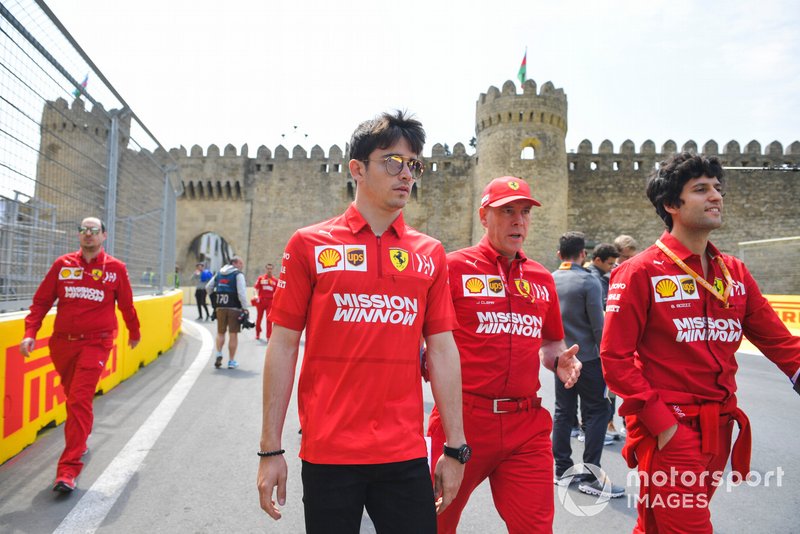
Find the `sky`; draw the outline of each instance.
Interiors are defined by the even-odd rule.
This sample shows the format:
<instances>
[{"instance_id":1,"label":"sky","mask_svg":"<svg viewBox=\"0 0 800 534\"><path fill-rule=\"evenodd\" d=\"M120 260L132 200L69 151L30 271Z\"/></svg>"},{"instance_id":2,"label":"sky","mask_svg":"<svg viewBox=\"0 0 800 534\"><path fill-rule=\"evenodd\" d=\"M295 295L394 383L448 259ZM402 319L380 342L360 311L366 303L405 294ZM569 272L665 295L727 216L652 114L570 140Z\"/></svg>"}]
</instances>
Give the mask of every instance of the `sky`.
<instances>
[{"instance_id":1,"label":"sky","mask_svg":"<svg viewBox=\"0 0 800 534\"><path fill-rule=\"evenodd\" d=\"M800 137L800 10L792 0L731 1L552 1L532 0L507 2L414 0L390 3L378 0L302 0L282 1L138 0L134 2L99 0L49 0L48 5L139 117L166 148L233 144L237 149L247 142L252 157L259 146L321 146L326 154L334 143L343 148L358 123L388 109L406 109L422 120L428 135L426 155L434 143L467 145L475 133L475 103L481 93L515 78L527 47L527 75L541 87L548 80L567 93L569 110L566 149L575 150L587 138L596 150L604 139L611 140L616 151L627 138L638 148L648 139L659 147L670 138L680 146L691 138L701 146L712 138L722 147L732 139L744 146L754 138L764 147L775 139L785 147ZM88 90L96 83L90 74Z\"/></svg>"}]
</instances>

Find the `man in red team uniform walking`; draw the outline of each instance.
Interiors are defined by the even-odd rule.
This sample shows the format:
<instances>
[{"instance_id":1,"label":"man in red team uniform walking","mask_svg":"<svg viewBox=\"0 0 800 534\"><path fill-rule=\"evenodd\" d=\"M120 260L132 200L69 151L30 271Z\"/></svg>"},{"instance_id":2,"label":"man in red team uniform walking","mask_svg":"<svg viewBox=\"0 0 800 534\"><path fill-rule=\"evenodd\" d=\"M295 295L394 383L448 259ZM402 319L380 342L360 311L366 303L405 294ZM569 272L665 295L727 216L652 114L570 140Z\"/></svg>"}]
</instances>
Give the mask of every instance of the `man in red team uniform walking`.
<instances>
[{"instance_id":1,"label":"man in red team uniform walking","mask_svg":"<svg viewBox=\"0 0 800 534\"><path fill-rule=\"evenodd\" d=\"M20 351L26 358L35 347L35 338L44 318L56 300L58 304L53 333L49 341L50 356L59 375L66 398L65 448L59 460L53 491L68 493L75 489L76 479L83 467L81 456L87 451L86 443L93 424L93 398L100 378L117 334L115 304L118 305L129 332L129 347L134 348L140 340L139 322L133 303L132 292L125 264L104 252L102 245L107 236L104 224L98 218L90 217L82 221L78 231L80 236L80 250L60 257L53 264L36 292L28 315L25 320L25 336L20 345Z\"/></svg>"},{"instance_id":2,"label":"man in red team uniform walking","mask_svg":"<svg viewBox=\"0 0 800 534\"><path fill-rule=\"evenodd\" d=\"M256 339L260 339L262 318L267 318L266 323L266 341L269 341L272 331L272 324L268 319L268 314L271 308L273 299L278 281L273 275L273 265L269 262L265 267L265 273L258 277L255 283L254 287L257 292L255 303L257 310L257 319L255 324L256 332L255 331Z\"/></svg>"},{"instance_id":3,"label":"man in red team uniform walking","mask_svg":"<svg viewBox=\"0 0 800 534\"><path fill-rule=\"evenodd\" d=\"M351 139L349 169L357 184L355 200L343 215L297 231L286 245L280 279L269 319L275 323L266 355L264 375L264 406L258 484L261 506L274 520L281 517L279 506L285 505L287 469L280 437L291 395L301 333L306 328L306 342L298 389L298 405L302 434L301 451L305 530L310 533L358 533L365 506L378 532L436 533L436 497L440 497L439 510L444 510L456 494L470 450L464 439L461 415L461 385L459 359L452 332L458 326L448 291L445 252L440 242L405 225L402 213L415 181L423 172L420 156L426 135L420 123L399 113L382 115L358 126ZM433 451L439 458L433 490L428 466L426 444L422 433L423 415L419 345L421 337L426 339L431 382L447 446Z\"/></svg>"},{"instance_id":4,"label":"man in red team uniform walking","mask_svg":"<svg viewBox=\"0 0 800 534\"><path fill-rule=\"evenodd\" d=\"M552 419L538 397L540 364L555 372L567 388L571 388L579 377L581 364L576 357L578 345L566 349L558 298L553 277L542 265L526 257L522 249L528 231L531 207L542 205L532 197L528 184L520 178L502 177L492 181L484 190L478 215L487 232L478 245L448 254L449 287L460 326L454 333L461 359L463 388L463 414L466 438L474 450L473 459L467 464L462 485L454 501L438 518L438 533L454 533L471 492L485 479L489 477L494 502L510 533L551 533L554 514L553 459L551 439ZM429 421L432 451L440 450L446 438L440 415L441 406L437 401Z\"/></svg>"},{"instance_id":5,"label":"man in red team uniform walking","mask_svg":"<svg viewBox=\"0 0 800 534\"><path fill-rule=\"evenodd\" d=\"M800 338L791 335L762 294L747 268L739 259L721 253L709 240L709 234L722 225L724 178L718 158L679 153L662 162L647 183L647 195L668 228L654 245L612 270L601 353L606 384L624 399L619 413L627 418L628 438L622 452L630 468L638 466L641 484L635 532L712 534L709 504L730 455L734 478L749 475L751 436L748 418L737 404L735 374L738 367L734 356L744 335L797 386L800 372ZM734 421L740 427L736 443L731 447Z\"/></svg>"}]
</instances>

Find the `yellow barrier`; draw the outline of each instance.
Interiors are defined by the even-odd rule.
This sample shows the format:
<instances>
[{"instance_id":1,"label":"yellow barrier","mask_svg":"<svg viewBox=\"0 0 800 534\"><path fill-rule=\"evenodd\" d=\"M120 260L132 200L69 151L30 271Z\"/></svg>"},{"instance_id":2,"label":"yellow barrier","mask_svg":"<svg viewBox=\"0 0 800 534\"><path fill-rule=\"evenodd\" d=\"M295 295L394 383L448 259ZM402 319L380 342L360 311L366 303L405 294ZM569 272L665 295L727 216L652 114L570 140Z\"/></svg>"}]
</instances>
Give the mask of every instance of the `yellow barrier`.
<instances>
[{"instance_id":1,"label":"yellow barrier","mask_svg":"<svg viewBox=\"0 0 800 534\"><path fill-rule=\"evenodd\" d=\"M0 396L3 400L0 415L0 465L36 440L38 432L45 426L61 424L66 417L65 398L58 375L49 357L48 341L52 333L55 309L46 316L38 333L34 350L29 358L24 359L19 351L19 344L24 334L24 318L28 312L0 315ZM182 291L175 290L160 296L136 297L135 305L141 325L142 340L134 350L128 346L128 333L118 310L119 331L103 374L97 388L98 392L106 393L121 382L137 372L140 367L150 363L172 346L180 330L182 315Z\"/></svg>"},{"instance_id":2,"label":"yellow barrier","mask_svg":"<svg viewBox=\"0 0 800 534\"><path fill-rule=\"evenodd\" d=\"M771 305L785 325L796 334L800 333L800 304L800 296L772 295L765 295Z\"/></svg>"}]
</instances>

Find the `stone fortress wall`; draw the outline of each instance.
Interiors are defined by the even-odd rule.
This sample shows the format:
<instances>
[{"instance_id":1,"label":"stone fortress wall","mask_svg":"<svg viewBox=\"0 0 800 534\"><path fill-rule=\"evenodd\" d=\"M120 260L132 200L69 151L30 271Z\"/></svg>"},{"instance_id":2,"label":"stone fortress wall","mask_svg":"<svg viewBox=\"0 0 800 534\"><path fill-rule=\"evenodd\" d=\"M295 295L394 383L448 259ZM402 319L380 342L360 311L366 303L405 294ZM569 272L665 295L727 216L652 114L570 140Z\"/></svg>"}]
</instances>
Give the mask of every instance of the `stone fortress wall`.
<instances>
[{"instance_id":1,"label":"stone fortress wall","mask_svg":"<svg viewBox=\"0 0 800 534\"><path fill-rule=\"evenodd\" d=\"M644 141L637 152L633 141L624 141L617 152L610 141L603 141L595 153L592 144L585 139L573 153L565 147L568 111L566 93L549 82L540 87L532 80L527 80L518 94L516 84L507 80L501 88L491 87L475 102L476 153L470 156L459 142L450 151L438 143L425 151L426 172L415 185L404 215L410 225L441 240L448 252L477 242L484 233L477 216L480 193L490 179L504 175L519 176L529 181L543 207L534 209L525 252L551 269L557 266L555 255L558 237L567 230L582 230L590 243L607 242L622 232L636 237L644 248L659 236L664 227L644 195L646 179L657 163L678 150L677 143L668 140L658 151L652 141ZM246 144L240 149L228 144L222 151L214 144L204 150L196 145L188 151L183 147L169 150L178 165L184 192L177 202L177 258L184 280L192 272L196 258L191 245L206 232L219 233L245 261L248 281L252 283L267 261L278 265L286 242L297 228L340 214L354 198L355 184L348 171L348 147L332 146L327 152L315 145L310 152L297 145L290 152L281 145L273 151L261 145L252 156ZM713 238L723 251L736 253L738 241L797 236L800 213L795 204L800 197L800 176L797 172L727 171L726 222ZM754 140L741 149L737 141L729 141L721 150L714 140L700 146L689 140L680 149L718 155L727 167L800 166L800 141L785 147L774 141L764 149ZM42 151L60 142L87 143L93 128L74 129L45 144L44 117ZM128 194L151 194L136 191L135 181L119 182ZM49 160L40 164L40 175L58 173ZM800 293L799 288L776 288L786 292ZM135 157L131 150L125 150L122 157ZM89 114L81 107L73 112Z\"/></svg>"}]
</instances>

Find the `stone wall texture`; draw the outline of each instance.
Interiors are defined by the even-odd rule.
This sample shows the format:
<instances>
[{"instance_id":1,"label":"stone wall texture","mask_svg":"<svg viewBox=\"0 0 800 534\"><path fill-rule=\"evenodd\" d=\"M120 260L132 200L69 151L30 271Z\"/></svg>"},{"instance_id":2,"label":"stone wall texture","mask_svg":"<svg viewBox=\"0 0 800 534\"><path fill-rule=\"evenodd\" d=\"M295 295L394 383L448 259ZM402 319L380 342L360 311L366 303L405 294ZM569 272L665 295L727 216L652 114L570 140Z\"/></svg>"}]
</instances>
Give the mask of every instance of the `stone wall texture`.
<instances>
[{"instance_id":1,"label":"stone wall texture","mask_svg":"<svg viewBox=\"0 0 800 534\"><path fill-rule=\"evenodd\" d=\"M507 80L500 89L491 87L477 98L475 113L476 153L469 156L460 142L450 150L437 143L425 157L426 171L415 187L404 214L408 224L441 240L448 252L477 242L484 233L477 214L482 188L494 177L510 175L527 179L542 207L534 209L526 249L528 255L552 269L556 267L555 252L559 235L568 230L583 230L589 243L609 242L622 233L633 235L643 248L652 244L664 228L644 194L647 177L657 164L680 147L672 140L658 148L648 139L638 148L628 139L616 150L607 139L595 150L587 139L569 153L565 145L568 111L566 93L549 82L540 86L528 79L518 94L515 83ZM189 245L205 232L217 232L245 259L248 281L254 280L268 261L279 265L285 243L297 228L340 214L354 198L355 184L348 171L348 147L331 146L327 153L320 147L288 149L280 145L273 151L261 145L252 157L246 144L238 150L233 146L204 148L195 145L188 152L183 147L170 150L185 190L178 201L177 259L187 277L196 259ZM800 172L754 169L762 167L799 166L800 141L785 147L775 141L764 148L753 140L743 148L733 140L720 149L716 141L707 141L701 148L691 139L679 149L719 156L725 166L752 169L727 171L727 192L723 227L711 237L723 251L738 254L738 242L799 235ZM60 142L81 142L74 137L100 135L103 125L87 121L88 127L73 129L54 123L55 132L43 131L42 149L50 155L40 163L39 175L67 181L57 166ZM757 279L766 292L800 294L800 285L778 261L768 263ZM72 112L92 116L81 109Z\"/></svg>"}]
</instances>

